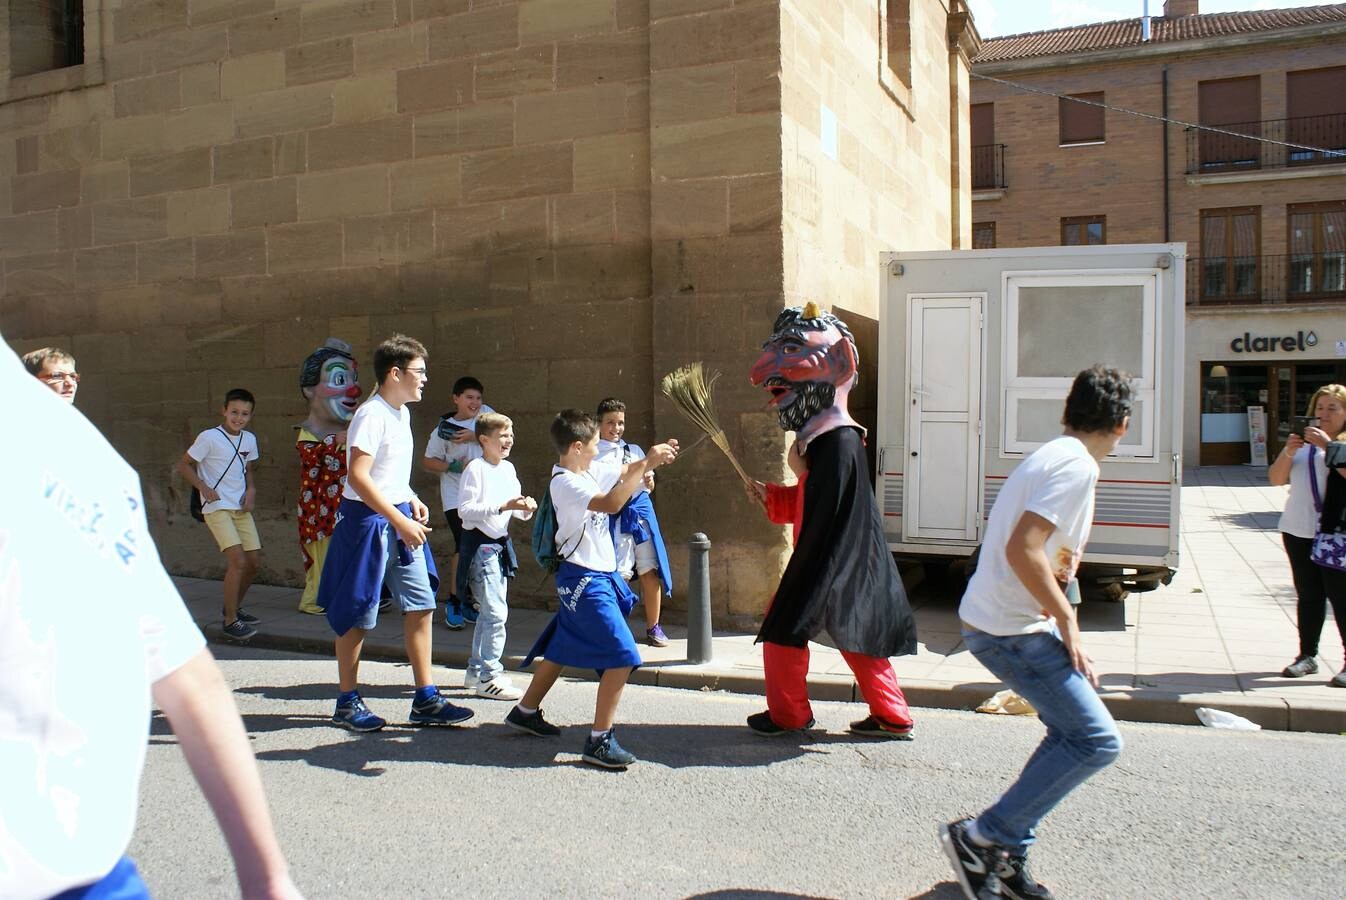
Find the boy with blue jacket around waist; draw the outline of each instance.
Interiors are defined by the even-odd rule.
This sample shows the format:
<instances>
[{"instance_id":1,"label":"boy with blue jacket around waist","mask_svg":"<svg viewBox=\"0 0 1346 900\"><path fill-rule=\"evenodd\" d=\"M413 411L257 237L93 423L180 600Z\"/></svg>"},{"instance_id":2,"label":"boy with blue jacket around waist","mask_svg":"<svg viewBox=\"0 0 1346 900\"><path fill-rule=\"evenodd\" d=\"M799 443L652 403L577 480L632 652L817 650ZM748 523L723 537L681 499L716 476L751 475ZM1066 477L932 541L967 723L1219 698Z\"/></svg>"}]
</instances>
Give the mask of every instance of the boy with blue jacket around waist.
<instances>
[{"instance_id":1,"label":"boy with blue jacket around waist","mask_svg":"<svg viewBox=\"0 0 1346 900\"><path fill-rule=\"evenodd\" d=\"M340 686L333 722L356 732L378 731L387 723L368 709L358 692L358 668L365 632L376 625L380 596L387 590L402 608L405 645L417 687L409 720L418 725L458 725L474 716L471 710L453 705L437 690L431 670L431 625L438 579L427 545L429 512L409 485L414 450L408 404L420 400L427 379L425 346L399 333L380 344L373 355L378 392L357 410L349 425L347 439L347 479L321 580L318 601L334 631Z\"/></svg>"}]
</instances>

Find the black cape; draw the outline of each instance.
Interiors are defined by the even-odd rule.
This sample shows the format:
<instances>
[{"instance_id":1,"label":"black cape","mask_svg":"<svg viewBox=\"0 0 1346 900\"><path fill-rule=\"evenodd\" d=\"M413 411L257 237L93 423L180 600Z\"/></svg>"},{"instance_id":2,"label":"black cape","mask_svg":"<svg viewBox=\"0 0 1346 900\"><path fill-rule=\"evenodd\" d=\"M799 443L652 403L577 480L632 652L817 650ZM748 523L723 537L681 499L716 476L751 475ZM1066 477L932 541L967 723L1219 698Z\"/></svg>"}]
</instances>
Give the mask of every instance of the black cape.
<instances>
[{"instance_id":1,"label":"black cape","mask_svg":"<svg viewBox=\"0 0 1346 900\"><path fill-rule=\"evenodd\" d=\"M822 434L808 445L809 472L804 489L802 526L790 560L756 640L800 648L825 629L839 649L879 658L916 653L916 626L900 577L883 533L880 512L868 480L866 458L860 433L853 427L842 427Z\"/></svg>"}]
</instances>

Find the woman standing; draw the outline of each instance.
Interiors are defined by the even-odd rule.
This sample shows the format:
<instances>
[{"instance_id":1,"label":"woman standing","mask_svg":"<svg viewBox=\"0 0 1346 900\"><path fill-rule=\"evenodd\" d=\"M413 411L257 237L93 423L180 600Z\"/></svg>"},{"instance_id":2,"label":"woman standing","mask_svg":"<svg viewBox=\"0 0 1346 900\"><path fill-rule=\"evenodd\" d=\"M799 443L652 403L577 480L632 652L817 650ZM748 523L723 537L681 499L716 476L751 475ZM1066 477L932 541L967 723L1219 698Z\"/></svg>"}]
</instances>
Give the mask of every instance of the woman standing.
<instances>
[{"instance_id":1,"label":"woman standing","mask_svg":"<svg viewBox=\"0 0 1346 900\"><path fill-rule=\"evenodd\" d=\"M1284 677L1297 678L1316 673L1319 640L1326 616L1326 605L1330 600L1339 633L1346 647L1346 573L1316 565L1310 558L1314 537L1320 530L1335 531L1346 512L1346 469L1327 470L1324 453L1330 441L1346 438L1346 386L1331 383L1314 392L1307 414L1318 418L1318 426L1307 426L1302 437L1291 433L1283 450L1269 468L1268 477L1271 485L1289 484L1290 490L1279 526L1297 594L1297 618L1300 644L1298 657L1282 671ZM1346 687L1346 667L1329 682L1335 687Z\"/></svg>"}]
</instances>

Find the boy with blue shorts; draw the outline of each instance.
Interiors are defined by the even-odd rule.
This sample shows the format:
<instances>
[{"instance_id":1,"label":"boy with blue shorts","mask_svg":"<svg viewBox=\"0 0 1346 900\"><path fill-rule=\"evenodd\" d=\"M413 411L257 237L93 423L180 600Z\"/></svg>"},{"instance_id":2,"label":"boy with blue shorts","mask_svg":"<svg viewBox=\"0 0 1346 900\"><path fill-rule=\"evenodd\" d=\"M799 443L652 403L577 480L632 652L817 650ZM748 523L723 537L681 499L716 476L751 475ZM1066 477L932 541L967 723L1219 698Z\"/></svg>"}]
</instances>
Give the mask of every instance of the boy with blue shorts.
<instances>
[{"instance_id":1,"label":"boy with blue shorts","mask_svg":"<svg viewBox=\"0 0 1346 900\"><path fill-rule=\"evenodd\" d=\"M541 656L536 672L521 701L507 714L506 725L535 736L557 736L561 730L545 720L539 705L565 666L596 669L600 674L594 722L582 754L583 762L606 768L624 769L638 759L619 745L613 733L613 721L623 687L641 658L625 619L636 600L616 571L616 558L608 517L619 513L647 473L677 457L676 440L652 447L645 458L623 466L592 464L597 455L598 429L593 417L579 410L565 409L555 417L549 431L559 456L549 488L556 519L555 544L563 561L555 574L560 607L523 662L525 667Z\"/></svg>"},{"instance_id":2,"label":"boy with blue shorts","mask_svg":"<svg viewBox=\"0 0 1346 900\"><path fill-rule=\"evenodd\" d=\"M473 717L471 710L451 704L434 683L431 666L431 626L438 580L427 546L429 511L412 490L409 483L414 451L408 404L420 400L427 379L425 346L399 333L378 345L373 356L378 392L356 411L347 432L347 480L320 583L318 601L334 631L340 686L333 722L356 732L379 731L387 722L369 710L358 692L358 667L365 633L376 625L380 596L387 590L401 607L405 644L416 687L410 715L412 725L458 725Z\"/></svg>"}]
</instances>

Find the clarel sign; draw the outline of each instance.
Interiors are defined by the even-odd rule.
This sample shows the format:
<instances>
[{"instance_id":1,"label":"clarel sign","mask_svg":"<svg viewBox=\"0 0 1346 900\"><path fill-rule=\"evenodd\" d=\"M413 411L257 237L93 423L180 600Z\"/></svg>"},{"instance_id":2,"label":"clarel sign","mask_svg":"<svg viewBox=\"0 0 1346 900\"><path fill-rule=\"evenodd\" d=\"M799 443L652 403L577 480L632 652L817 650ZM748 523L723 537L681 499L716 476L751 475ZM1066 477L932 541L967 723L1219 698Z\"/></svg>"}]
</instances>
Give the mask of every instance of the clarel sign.
<instances>
[{"instance_id":1,"label":"clarel sign","mask_svg":"<svg viewBox=\"0 0 1346 900\"><path fill-rule=\"evenodd\" d=\"M1291 336L1253 336L1247 332L1231 341L1230 348L1234 353L1293 352L1301 352L1314 347L1318 344L1318 338L1313 330L1306 333L1302 330Z\"/></svg>"}]
</instances>

